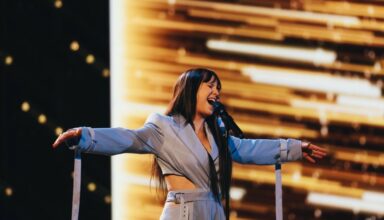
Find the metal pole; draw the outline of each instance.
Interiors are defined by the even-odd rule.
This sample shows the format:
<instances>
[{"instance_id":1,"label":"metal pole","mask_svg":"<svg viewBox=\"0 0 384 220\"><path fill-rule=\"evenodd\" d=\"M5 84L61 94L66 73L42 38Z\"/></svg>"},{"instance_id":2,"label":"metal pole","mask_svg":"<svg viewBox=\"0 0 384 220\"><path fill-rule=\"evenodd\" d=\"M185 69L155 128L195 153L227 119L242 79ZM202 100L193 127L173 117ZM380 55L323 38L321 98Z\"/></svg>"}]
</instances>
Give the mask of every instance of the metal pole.
<instances>
[{"instance_id":1,"label":"metal pole","mask_svg":"<svg viewBox=\"0 0 384 220\"><path fill-rule=\"evenodd\" d=\"M282 164L278 163L276 164L275 165L275 174L276 178L275 191L275 202L276 216L276 220L283 220L283 216L282 197L282 184L281 169L281 165Z\"/></svg>"},{"instance_id":2,"label":"metal pole","mask_svg":"<svg viewBox=\"0 0 384 220\"><path fill-rule=\"evenodd\" d=\"M73 182L73 191L72 210L72 220L78 220L79 212L80 201L81 181L81 154L80 150L75 149L74 167Z\"/></svg>"}]
</instances>

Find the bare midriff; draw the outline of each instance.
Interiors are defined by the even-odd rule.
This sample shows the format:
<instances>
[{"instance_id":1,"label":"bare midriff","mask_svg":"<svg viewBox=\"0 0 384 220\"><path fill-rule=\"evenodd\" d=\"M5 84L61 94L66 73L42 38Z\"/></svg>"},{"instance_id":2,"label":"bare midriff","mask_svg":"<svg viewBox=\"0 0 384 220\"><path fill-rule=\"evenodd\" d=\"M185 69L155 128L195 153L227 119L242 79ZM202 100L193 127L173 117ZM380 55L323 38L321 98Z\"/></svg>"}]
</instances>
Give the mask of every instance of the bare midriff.
<instances>
[{"instance_id":1,"label":"bare midriff","mask_svg":"<svg viewBox=\"0 0 384 220\"><path fill-rule=\"evenodd\" d=\"M165 178L165 183L166 181L168 191L182 190L191 189L196 189L196 187L191 181L186 178L182 176L172 175L167 175L163 178Z\"/></svg>"}]
</instances>

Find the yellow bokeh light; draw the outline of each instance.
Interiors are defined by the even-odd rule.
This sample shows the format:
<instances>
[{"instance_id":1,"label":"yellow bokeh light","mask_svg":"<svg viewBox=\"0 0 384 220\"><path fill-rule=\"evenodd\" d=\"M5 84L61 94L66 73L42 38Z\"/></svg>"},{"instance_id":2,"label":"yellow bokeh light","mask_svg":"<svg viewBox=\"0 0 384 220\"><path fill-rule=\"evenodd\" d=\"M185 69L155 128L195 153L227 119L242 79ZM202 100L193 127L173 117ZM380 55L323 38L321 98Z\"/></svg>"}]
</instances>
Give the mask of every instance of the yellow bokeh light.
<instances>
[{"instance_id":1,"label":"yellow bokeh light","mask_svg":"<svg viewBox=\"0 0 384 220\"><path fill-rule=\"evenodd\" d=\"M90 54L86 56L86 61L89 65L90 64L94 63L95 59L95 57L91 54Z\"/></svg>"},{"instance_id":2,"label":"yellow bokeh light","mask_svg":"<svg viewBox=\"0 0 384 220\"><path fill-rule=\"evenodd\" d=\"M302 176L300 171L295 171L292 175L292 179L295 183L296 182L300 181Z\"/></svg>"},{"instance_id":3,"label":"yellow bokeh light","mask_svg":"<svg viewBox=\"0 0 384 220\"><path fill-rule=\"evenodd\" d=\"M87 189L92 192L94 192L96 189L97 188L95 183L91 182L87 185Z\"/></svg>"},{"instance_id":4,"label":"yellow bokeh light","mask_svg":"<svg viewBox=\"0 0 384 220\"><path fill-rule=\"evenodd\" d=\"M70 45L70 49L73 51L78 51L80 47L79 43L76 41L72 41Z\"/></svg>"},{"instance_id":5,"label":"yellow bokeh light","mask_svg":"<svg viewBox=\"0 0 384 220\"><path fill-rule=\"evenodd\" d=\"M44 114L40 114L38 117L38 121L41 125L42 124L46 123L47 119L45 115Z\"/></svg>"},{"instance_id":6,"label":"yellow bokeh light","mask_svg":"<svg viewBox=\"0 0 384 220\"><path fill-rule=\"evenodd\" d=\"M111 202L111 197L112 196L108 195L104 197L104 202L108 204L112 203Z\"/></svg>"},{"instance_id":7,"label":"yellow bokeh light","mask_svg":"<svg viewBox=\"0 0 384 220\"><path fill-rule=\"evenodd\" d=\"M110 73L109 69L105 68L104 70L103 68L102 75L102 76L106 78L110 76Z\"/></svg>"},{"instance_id":8,"label":"yellow bokeh light","mask_svg":"<svg viewBox=\"0 0 384 220\"><path fill-rule=\"evenodd\" d=\"M179 56L185 56L186 54L186 49L184 48L179 48L177 52Z\"/></svg>"},{"instance_id":9,"label":"yellow bokeh light","mask_svg":"<svg viewBox=\"0 0 384 220\"><path fill-rule=\"evenodd\" d=\"M322 211L320 209L316 209L314 213L314 215L316 218L320 218L322 214Z\"/></svg>"},{"instance_id":10,"label":"yellow bokeh light","mask_svg":"<svg viewBox=\"0 0 384 220\"><path fill-rule=\"evenodd\" d=\"M62 8L63 4L64 3L60 0L55 0L54 4L55 8Z\"/></svg>"},{"instance_id":11,"label":"yellow bokeh light","mask_svg":"<svg viewBox=\"0 0 384 220\"><path fill-rule=\"evenodd\" d=\"M6 187L4 191L6 196L12 196L13 194L13 192L12 188L8 187Z\"/></svg>"},{"instance_id":12,"label":"yellow bokeh light","mask_svg":"<svg viewBox=\"0 0 384 220\"><path fill-rule=\"evenodd\" d=\"M29 103L25 101L25 102L22 103L21 107L22 111L27 112L30 110L30 104Z\"/></svg>"},{"instance_id":13,"label":"yellow bokeh light","mask_svg":"<svg viewBox=\"0 0 384 220\"><path fill-rule=\"evenodd\" d=\"M5 64L7 65L11 65L13 62L13 57L11 56L6 56L5 59Z\"/></svg>"},{"instance_id":14,"label":"yellow bokeh light","mask_svg":"<svg viewBox=\"0 0 384 220\"><path fill-rule=\"evenodd\" d=\"M56 135L58 136L63 133L63 129L60 127L56 127L55 132Z\"/></svg>"}]
</instances>

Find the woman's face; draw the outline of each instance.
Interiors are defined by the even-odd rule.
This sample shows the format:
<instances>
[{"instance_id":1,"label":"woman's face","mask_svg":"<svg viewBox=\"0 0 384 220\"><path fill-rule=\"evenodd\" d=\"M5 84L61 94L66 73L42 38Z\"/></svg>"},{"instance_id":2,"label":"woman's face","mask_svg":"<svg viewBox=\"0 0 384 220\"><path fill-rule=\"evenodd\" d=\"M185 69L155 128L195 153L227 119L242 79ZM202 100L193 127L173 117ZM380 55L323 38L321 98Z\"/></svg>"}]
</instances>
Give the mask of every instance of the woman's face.
<instances>
[{"instance_id":1,"label":"woman's face","mask_svg":"<svg viewBox=\"0 0 384 220\"><path fill-rule=\"evenodd\" d=\"M208 101L219 101L219 96L220 92L218 88L218 83L215 77L211 77L211 79L207 82L202 82L199 87L197 94L196 113L196 115L200 116L204 118L208 117L209 116L213 113L214 108L213 107Z\"/></svg>"}]
</instances>

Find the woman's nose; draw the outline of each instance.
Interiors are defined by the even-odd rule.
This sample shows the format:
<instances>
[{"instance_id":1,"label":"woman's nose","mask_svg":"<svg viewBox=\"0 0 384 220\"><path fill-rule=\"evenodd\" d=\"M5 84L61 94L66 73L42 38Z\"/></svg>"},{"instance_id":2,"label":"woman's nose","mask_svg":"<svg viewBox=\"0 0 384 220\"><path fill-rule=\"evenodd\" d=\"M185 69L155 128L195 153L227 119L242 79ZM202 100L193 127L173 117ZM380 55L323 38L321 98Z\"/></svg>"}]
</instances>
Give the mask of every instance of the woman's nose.
<instances>
[{"instance_id":1,"label":"woman's nose","mask_svg":"<svg viewBox=\"0 0 384 220\"><path fill-rule=\"evenodd\" d=\"M217 88L213 88L212 94L218 97L220 93L218 89Z\"/></svg>"}]
</instances>

